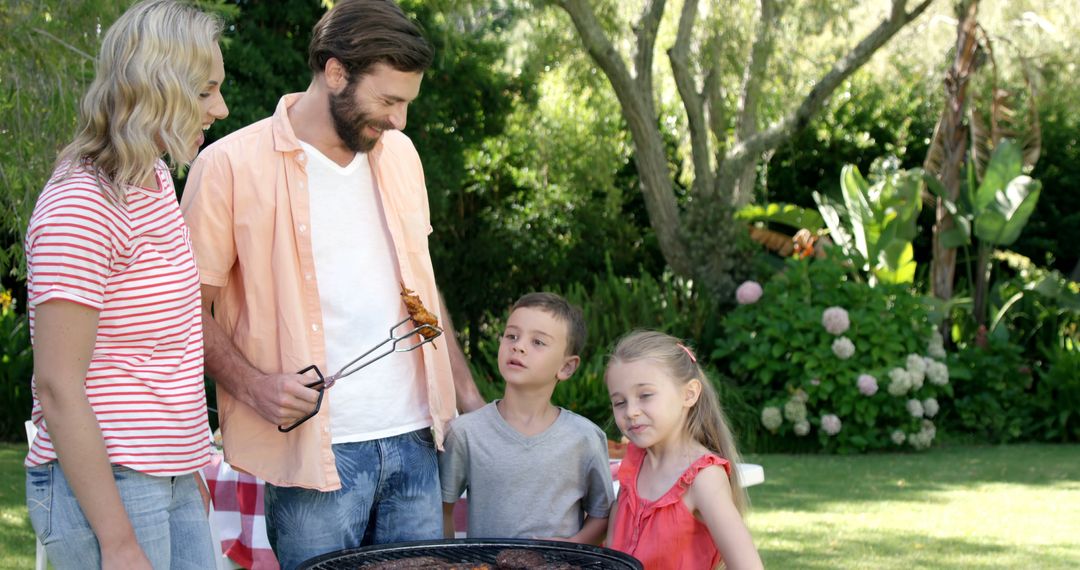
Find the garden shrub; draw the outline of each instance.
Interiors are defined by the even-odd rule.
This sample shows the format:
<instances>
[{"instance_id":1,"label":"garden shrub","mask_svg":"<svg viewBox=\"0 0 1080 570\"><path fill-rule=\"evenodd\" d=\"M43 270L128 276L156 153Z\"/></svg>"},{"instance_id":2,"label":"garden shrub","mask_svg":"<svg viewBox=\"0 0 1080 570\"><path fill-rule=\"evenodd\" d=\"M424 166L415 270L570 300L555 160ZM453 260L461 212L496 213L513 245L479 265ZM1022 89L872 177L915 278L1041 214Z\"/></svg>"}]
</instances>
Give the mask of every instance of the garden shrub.
<instances>
[{"instance_id":1,"label":"garden shrub","mask_svg":"<svg viewBox=\"0 0 1080 570\"><path fill-rule=\"evenodd\" d=\"M1060 348L1051 358L1048 369L1039 375L1033 401L1033 420L1029 434L1032 438L1048 441L1065 442L1080 442L1080 346L1074 345L1070 348Z\"/></svg>"},{"instance_id":2,"label":"garden shrub","mask_svg":"<svg viewBox=\"0 0 1080 570\"><path fill-rule=\"evenodd\" d=\"M31 381L33 366L29 329L25 316L16 311L9 291L4 291L0 296L0 441L25 441L24 421L30 418L32 402L31 389Z\"/></svg>"},{"instance_id":3,"label":"garden shrub","mask_svg":"<svg viewBox=\"0 0 1080 570\"><path fill-rule=\"evenodd\" d=\"M749 281L735 293L740 305L724 319L724 337L713 354L735 379L748 402L757 407L764 430L762 449L820 449L844 453L883 449L928 448L937 433L933 419L950 396L949 372L944 363L942 339L932 327L926 302L909 287L880 284L873 288L859 278L835 248L823 259L789 259L784 268L763 287Z\"/></svg>"},{"instance_id":4,"label":"garden shrub","mask_svg":"<svg viewBox=\"0 0 1080 570\"><path fill-rule=\"evenodd\" d=\"M1025 361L1023 349L1007 339L992 335L982 341L985 345L972 344L951 355L949 361L954 398L952 412L945 414L943 420L949 429L974 435L980 442L1005 443L1019 439L1031 421L1032 399L1029 394L1033 379L1032 370Z\"/></svg>"}]
</instances>

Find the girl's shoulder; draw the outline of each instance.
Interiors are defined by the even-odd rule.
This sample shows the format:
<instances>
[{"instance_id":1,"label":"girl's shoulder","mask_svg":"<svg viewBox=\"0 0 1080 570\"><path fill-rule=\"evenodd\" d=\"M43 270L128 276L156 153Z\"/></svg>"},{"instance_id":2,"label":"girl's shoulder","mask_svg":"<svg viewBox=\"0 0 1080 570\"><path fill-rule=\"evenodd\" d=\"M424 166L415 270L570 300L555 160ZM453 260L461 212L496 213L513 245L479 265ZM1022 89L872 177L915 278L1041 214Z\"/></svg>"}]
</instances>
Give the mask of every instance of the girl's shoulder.
<instances>
[{"instance_id":1,"label":"girl's shoulder","mask_svg":"<svg viewBox=\"0 0 1080 570\"><path fill-rule=\"evenodd\" d=\"M685 470L680 478L679 483L683 488L688 489L695 486L695 482L700 480L707 486L712 486L714 481L718 481L726 485L733 465L727 460L706 449L703 454L697 459Z\"/></svg>"}]
</instances>

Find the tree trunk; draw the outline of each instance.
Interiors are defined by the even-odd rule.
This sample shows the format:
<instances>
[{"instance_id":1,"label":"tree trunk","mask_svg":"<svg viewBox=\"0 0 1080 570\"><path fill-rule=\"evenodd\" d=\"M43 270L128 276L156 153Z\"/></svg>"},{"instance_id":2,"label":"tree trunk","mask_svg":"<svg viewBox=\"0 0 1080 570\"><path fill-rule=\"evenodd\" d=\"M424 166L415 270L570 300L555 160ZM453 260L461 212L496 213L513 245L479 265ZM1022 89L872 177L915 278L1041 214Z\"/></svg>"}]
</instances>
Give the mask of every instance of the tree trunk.
<instances>
[{"instance_id":1,"label":"tree trunk","mask_svg":"<svg viewBox=\"0 0 1080 570\"><path fill-rule=\"evenodd\" d=\"M939 178L950 201L956 202L959 196L967 153L968 131L964 121L966 101L966 89L976 61L977 0L967 0L966 4L961 5L957 30L956 52L953 63L945 78L945 108L934 134L934 138L924 166L926 170ZM952 298L955 273L956 249L943 247L940 236L954 227L953 218L947 211L943 200L938 199L936 204L935 225L933 232L933 255L931 265L931 279L933 294L940 299L947 300Z\"/></svg>"}]
</instances>

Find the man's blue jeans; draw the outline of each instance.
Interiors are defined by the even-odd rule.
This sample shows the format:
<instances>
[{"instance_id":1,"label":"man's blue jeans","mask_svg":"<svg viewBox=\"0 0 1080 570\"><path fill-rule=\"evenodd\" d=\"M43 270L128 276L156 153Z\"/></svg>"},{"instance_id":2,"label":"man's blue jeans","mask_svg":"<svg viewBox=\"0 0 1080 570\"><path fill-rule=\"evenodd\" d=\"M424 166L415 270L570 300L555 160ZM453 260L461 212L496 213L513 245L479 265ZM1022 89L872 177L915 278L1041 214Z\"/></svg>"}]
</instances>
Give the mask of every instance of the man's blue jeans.
<instances>
[{"instance_id":1,"label":"man's blue jeans","mask_svg":"<svg viewBox=\"0 0 1080 570\"><path fill-rule=\"evenodd\" d=\"M266 484L265 513L268 539L284 570L291 570L310 558L342 549L404 541L442 539L442 506L435 445L429 427L413 432L371 441L332 445L342 489L324 492L296 487L280 487Z\"/></svg>"},{"instance_id":2,"label":"man's blue jeans","mask_svg":"<svg viewBox=\"0 0 1080 570\"><path fill-rule=\"evenodd\" d=\"M134 529L139 544L154 568L170 568L174 570L202 570L215 568L221 550L212 542L206 511L193 474L174 477L160 477L143 474L129 468L113 465L113 475L125 509ZM101 568L100 550L96 535L83 514L58 462L54 461L41 466L27 468L26 491L30 521L39 539L45 547L49 561L56 570Z\"/></svg>"}]
</instances>

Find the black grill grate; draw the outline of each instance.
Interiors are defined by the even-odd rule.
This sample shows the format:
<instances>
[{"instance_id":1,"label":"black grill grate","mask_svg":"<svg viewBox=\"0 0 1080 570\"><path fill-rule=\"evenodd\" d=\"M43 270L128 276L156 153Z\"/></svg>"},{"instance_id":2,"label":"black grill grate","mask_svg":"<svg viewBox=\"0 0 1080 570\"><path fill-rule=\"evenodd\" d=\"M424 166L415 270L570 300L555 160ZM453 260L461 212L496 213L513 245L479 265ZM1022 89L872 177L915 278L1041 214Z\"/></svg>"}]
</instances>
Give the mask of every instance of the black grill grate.
<instances>
[{"instance_id":1,"label":"black grill grate","mask_svg":"<svg viewBox=\"0 0 1080 570\"><path fill-rule=\"evenodd\" d=\"M302 570L356 570L367 564L399 560L423 556L435 557L450 563L489 563L494 569L497 555L505 549L523 549L539 553L550 563L565 563L581 569L598 570L643 570L641 563L629 555L609 549L563 542L513 539L489 540L478 540L462 539L398 543L345 550L320 556L309 560L300 566Z\"/></svg>"}]
</instances>

